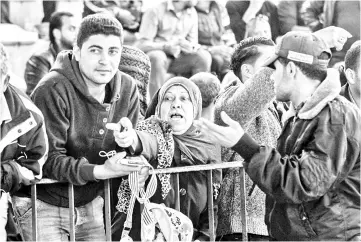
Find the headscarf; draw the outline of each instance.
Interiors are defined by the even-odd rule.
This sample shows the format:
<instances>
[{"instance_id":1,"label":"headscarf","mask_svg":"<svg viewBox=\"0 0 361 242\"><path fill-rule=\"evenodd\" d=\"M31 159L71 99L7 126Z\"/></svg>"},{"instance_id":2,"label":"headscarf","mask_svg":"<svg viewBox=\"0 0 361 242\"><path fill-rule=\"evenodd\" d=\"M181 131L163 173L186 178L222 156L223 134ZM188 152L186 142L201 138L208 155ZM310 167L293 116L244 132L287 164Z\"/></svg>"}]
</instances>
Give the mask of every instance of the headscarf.
<instances>
[{"instance_id":1,"label":"headscarf","mask_svg":"<svg viewBox=\"0 0 361 242\"><path fill-rule=\"evenodd\" d=\"M193 125L184 133L180 135L173 134L173 138L178 145L181 151L190 159L196 162L194 158L199 161L205 161L204 157L213 157L208 155L208 154L212 155L213 153L215 158L218 156L215 153L216 150L214 145L209 141L208 137L198 131ZM193 105L194 116L194 120L201 118L202 108L202 100L200 91L196 84L186 78L182 77L174 77L167 81L159 90L154 96L150 105L147 111L147 115L150 115L153 111L154 116L160 120L160 111L164 96L169 89L174 86L181 86L186 89L189 95L191 101Z\"/></svg>"}]
</instances>

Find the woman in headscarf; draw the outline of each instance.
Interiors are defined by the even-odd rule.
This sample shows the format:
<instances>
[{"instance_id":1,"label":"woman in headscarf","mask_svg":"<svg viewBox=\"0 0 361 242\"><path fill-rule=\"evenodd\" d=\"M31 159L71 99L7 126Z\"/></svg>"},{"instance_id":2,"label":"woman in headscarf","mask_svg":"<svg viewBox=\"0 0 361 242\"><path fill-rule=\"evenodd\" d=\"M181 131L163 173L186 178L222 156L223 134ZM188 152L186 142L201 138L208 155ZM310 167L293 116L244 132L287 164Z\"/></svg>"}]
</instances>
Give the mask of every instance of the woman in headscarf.
<instances>
[{"instance_id":1,"label":"woman in headscarf","mask_svg":"<svg viewBox=\"0 0 361 242\"><path fill-rule=\"evenodd\" d=\"M193 121L200 118L202 106L201 94L197 86L190 80L182 77L174 77L165 83L154 97L147 111L146 119L138 124L136 131L129 129L122 133L115 131L114 135L119 147L133 147L135 154L142 154L155 169L174 167L216 163L220 163L220 147L211 143L206 135L198 132L193 125ZM191 219L194 229L193 239L204 241L209 240L209 231L207 201L207 180L205 171L196 171L198 172L179 173L180 211ZM128 182L124 180L119 189L118 194L119 200L115 217L112 224L112 235L114 241L120 239L129 203L130 193ZM168 174L158 174L158 187L155 194L150 200L154 203L162 203L171 208L175 208L175 184L172 177ZM140 216L139 203L134 206L132 228L129 236L134 240L140 240ZM214 170L213 175L214 201L217 197L221 178L219 170ZM217 213L217 206L215 205L215 216Z\"/></svg>"}]
</instances>

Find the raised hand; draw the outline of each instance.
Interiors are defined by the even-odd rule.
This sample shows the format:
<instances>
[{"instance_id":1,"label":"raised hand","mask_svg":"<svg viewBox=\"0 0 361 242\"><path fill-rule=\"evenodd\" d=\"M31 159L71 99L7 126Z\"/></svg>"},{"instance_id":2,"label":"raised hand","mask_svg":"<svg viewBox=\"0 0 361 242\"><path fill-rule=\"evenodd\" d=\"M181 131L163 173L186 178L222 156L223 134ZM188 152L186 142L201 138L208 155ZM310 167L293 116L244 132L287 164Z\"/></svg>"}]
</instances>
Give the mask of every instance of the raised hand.
<instances>
[{"instance_id":1,"label":"raised hand","mask_svg":"<svg viewBox=\"0 0 361 242\"><path fill-rule=\"evenodd\" d=\"M226 147L231 147L235 145L241 138L244 134L244 130L239 123L233 120L223 111L221 113L221 117L224 123L228 125L227 127L220 126L213 123L207 120L202 118L194 121L194 125L198 128L200 132L202 132L206 134L210 137L212 141Z\"/></svg>"},{"instance_id":2,"label":"raised hand","mask_svg":"<svg viewBox=\"0 0 361 242\"><path fill-rule=\"evenodd\" d=\"M134 129L133 129L131 121L126 117L124 117L117 123L108 123L106 124L106 128L114 131L114 134L115 140L119 147L127 148L131 146L132 147L136 147L138 143L138 137Z\"/></svg>"}]
</instances>

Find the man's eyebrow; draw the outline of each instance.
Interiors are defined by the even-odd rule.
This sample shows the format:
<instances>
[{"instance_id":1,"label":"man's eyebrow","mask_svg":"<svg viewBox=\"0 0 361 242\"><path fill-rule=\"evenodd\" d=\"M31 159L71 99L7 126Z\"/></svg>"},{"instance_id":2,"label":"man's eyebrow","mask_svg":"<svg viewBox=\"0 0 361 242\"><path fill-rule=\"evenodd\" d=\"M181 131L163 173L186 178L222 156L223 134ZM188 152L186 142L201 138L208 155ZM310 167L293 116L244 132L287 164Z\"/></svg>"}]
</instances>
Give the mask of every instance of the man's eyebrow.
<instances>
[{"instance_id":1,"label":"man's eyebrow","mask_svg":"<svg viewBox=\"0 0 361 242\"><path fill-rule=\"evenodd\" d=\"M97 45L92 45L88 47L88 49L92 48L96 48L103 49L101 46Z\"/></svg>"},{"instance_id":2,"label":"man's eyebrow","mask_svg":"<svg viewBox=\"0 0 361 242\"><path fill-rule=\"evenodd\" d=\"M115 49L119 50L120 48L116 46L111 46L113 47L108 48L114 50Z\"/></svg>"}]
</instances>

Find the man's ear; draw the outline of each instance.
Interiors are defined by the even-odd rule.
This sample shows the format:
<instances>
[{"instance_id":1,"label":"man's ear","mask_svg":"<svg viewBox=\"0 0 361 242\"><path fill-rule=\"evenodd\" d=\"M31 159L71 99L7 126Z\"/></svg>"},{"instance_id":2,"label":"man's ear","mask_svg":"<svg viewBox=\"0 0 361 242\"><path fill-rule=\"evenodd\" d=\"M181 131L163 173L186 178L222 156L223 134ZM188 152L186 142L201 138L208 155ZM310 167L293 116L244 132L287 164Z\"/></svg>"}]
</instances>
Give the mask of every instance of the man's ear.
<instances>
[{"instance_id":1,"label":"man's ear","mask_svg":"<svg viewBox=\"0 0 361 242\"><path fill-rule=\"evenodd\" d=\"M345 71L345 75L347 79L347 82L352 85L355 84L355 72L349 68L348 67Z\"/></svg>"},{"instance_id":2,"label":"man's ear","mask_svg":"<svg viewBox=\"0 0 361 242\"><path fill-rule=\"evenodd\" d=\"M51 30L53 31L53 35L56 40L62 39L61 38L61 31L60 30L55 28L56 29Z\"/></svg>"},{"instance_id":3,"label":"man's ear","mask_svg":"<svg viewBox=\"0 0 361 242\"><path fill-rule=\"evenodd\" d=\"M252 77L254 73L254 71L253 67L249 64L242 64L240 71L241 71L242 80L246 80Z\"/></svg>"},{"instance_id":4,"label":"man's ear","mask_svg":"<svg viewBox=\"0 0 361 242\"><path fill-rule=\"evenodd\" d=\"M73 47L73 53L77 62L78 61L80 60L80 53L81 51L79 47L75 44Z\"/></svg>"},{"instance_id":5,"label":"man's ear","mask_svg":"<svg viewBox=\"0 0 361 242\"><path fill-rule=\"evenodd\" d=\"M297 67L294 62L291 61L287 64L286 69L287 75L292 76L290 77L295 78L296 75L298 70L297 71Z\"/></svg>"}]
</instances>

